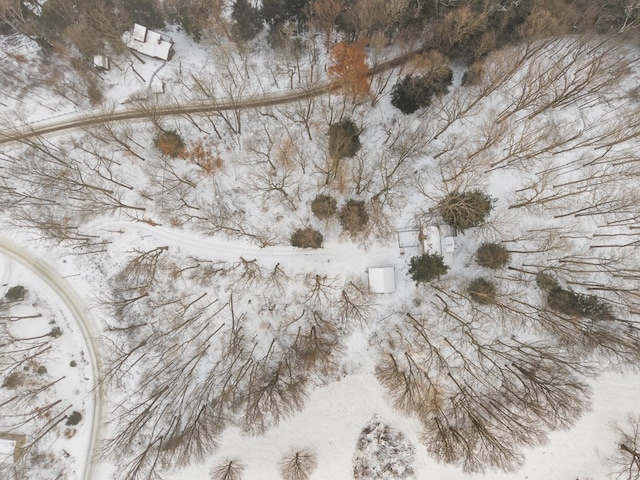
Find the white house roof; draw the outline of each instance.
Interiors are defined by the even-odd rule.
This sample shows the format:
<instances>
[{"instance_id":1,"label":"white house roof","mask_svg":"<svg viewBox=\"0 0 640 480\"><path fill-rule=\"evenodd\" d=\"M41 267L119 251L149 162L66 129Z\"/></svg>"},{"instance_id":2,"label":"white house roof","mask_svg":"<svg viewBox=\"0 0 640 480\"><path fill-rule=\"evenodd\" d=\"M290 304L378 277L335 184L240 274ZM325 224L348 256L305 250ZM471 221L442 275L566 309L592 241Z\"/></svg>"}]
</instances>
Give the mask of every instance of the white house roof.
<instances>
[{"instance_id":1,"label":"white house roof","mask_svg":"<svg viewBox=\"0 0 640 480\"><path fill-rule=\"evenodd\" d=\"M107 70L109 69L109 58L103 55L95 55L93 59L93 63L95 67Z\"/></svg>"},{"instance_id":2,"label":"white house roof","mask_svg":"<svg viewBox=\"0 0 640 480\"><path fill-rule=\"evenodd\" d=\"M169 40L165 40L161 34L157 32L149 30L145 27L138 24L134 24L134 28L130 39L127 44L128 47L148 56L165 60L168 60L171 55L173 46L173 42Z\"/></svg>"},{"instance_id":3,"label":"white house roof","mask_svg":"<svg viewBox=\"0 0 640 480\"><path fill-rule=\"evenodd\" d=\"M17 442L14 440L0 438L0 463L10 464L14 464L14 454Z\"/></svg>"},{"instance_id":4,"label":"white house roof","mask_svg":"<svg viewBox=\"0 0 640 480\"><path fill-rule=\"evenodd\" d=\"M395 267L376 267L368 269L369 281L369 288L371 293L392 293L396 291L395 280Z\"/></svg>"},{"instance_id":5,"label":"white house roof","mask_svg":"<svg viewBox=\"0 0 640 480\"><path fill-rule=\"evenodd\" d=\"M134 26L132 34L132 40L134 40L140 42L145 42L147 32L147 28L134 22Z\"/></svg>"}]
</instances>

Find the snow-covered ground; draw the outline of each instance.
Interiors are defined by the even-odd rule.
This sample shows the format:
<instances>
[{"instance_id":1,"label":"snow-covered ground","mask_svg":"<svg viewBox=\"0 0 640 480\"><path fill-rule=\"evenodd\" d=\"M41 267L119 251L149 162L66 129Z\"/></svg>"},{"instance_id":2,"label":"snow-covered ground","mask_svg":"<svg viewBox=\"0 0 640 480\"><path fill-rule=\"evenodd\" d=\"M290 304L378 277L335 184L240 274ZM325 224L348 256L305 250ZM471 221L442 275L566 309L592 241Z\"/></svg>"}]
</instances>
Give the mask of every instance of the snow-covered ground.
<instances>
[{"instance_id":1,"label":"snow-covered ground","mask_svg":"<svg viewBox=\"0 0 640 480\"><path fill-rule=\"evenodd\" d=\"M18 469L18 478L56 479L61 478L81 478L91 454L95 426L93 422L96 406L93 391L95 385L94 366L82 328L72 309L76 307L68 297L60 298L57 290L65 281L61 279L52 285L52 279L43 275L44 261L27 253L23 256L7 256L4 240L1 247L3 255L0 267L1 289L3 307L2 322L3 342L1 356L3 387L0 391L3 414L0 423L0 434L7 433L27 436L22 455L29 458L30 470ZM26 290L23 300L9 301L5 296L10 289L22 285ZM81 418L72 425L67 418L74 412L80 412ZM33 449L30 445L34 432L43 436ZM16 386L7 386L7 379L11 374L19 379ZM15 401L15 394L28 396L28 401Z\"/></svg>"},{"instance_id":2,"label":"snow-covered ground","mask_svg":"<svg viewBox=\"0 0 640 480\"><path fill-rule=\"evenodd\" d=\"M611 424L637 412L640 379L628 365L614 375L619 362L598 350L582 357L582 344L552 343L550 333L532 319L544 298L531 273L551 267L565 284L606 297L619 317L637 324L634 298L589 288L637 286L638 245L615 246L620 234L636 239L637 217L623 223L624 215L633 215L638 175L631 152L637 149L637 124L616 121L639 113L631 92L639 77L637 67L627 62L638 52L614 48L594 64L571 64L560 74L564 49L586 58L599 52L565 38L518 64L517 50L491 55L479 86L460 86L461 66L450 92L423 111L407 117L391 106L387 94L373 107L368 103L353 105L338 94L288 106L194 118L162 118L152 122L66 134L30 146L12 145L3 150L3 220L17 240L66 279L90 310L101 339L104 365L118 365L103 392L108 403L101 438L118 440L94 471L95 479L115 478L149 443L179 436L181 421L206 431L190 407L225 402L221 419L190 466L174 443L151 451L169 457L166 478L197 480L209 478L211 469L233 459L244 465L244 478L278 478L282 456L301 449L315 453L317 465L310 479L351 478L356 447L363 428L375 418L392 427L415 447L415 479L601 479L610 471L606 458L618 448ZM394 407L394 393L379 383L379 367L384 356L410 354L427 366L427 347L414 332L421 324L451 363L429 371L440 384L432 399L434 411L455 390L446 377L470 381L457 355L461 347L473 352L473 342L546 341L560 359L569 354L594 367L600 376L577 375L587 404L567 430L553 431L552 420L541 428L542 445L533 447L514 439L514 448L525 456L523 466L512 472L464 473L457 457L448 466L434 460L435 447L423 438L426 419ZM301 86L324 78L326 53L308 51L303 60L280 69L264 47L245 58L228 45L197 45L178 32L172 32L177 53L170 63L132 57L111 59L117 66L103 76L109 103L127 102L135 98L168 103L190 99L240 97ZM396 231L438 221L431 209L445 193L480 188L496 199L487 225L459 234L452 268L434 288L416 286L407 275L409 255L396 246ZM56 338L60 370L83 347L79 330L53 292L24 270L8 261L2 275L4 284L24 283L72 334ZM309 205L317 193L332 194L340 206L350 198L366 199L371 220L366 230L353 238L342 231L337 220L322 221L312 215ZM88 106L87 102L73 106L55 95L36 101L31 97L43 87L28 86L23 95L0 106L7 118L20 108L29 122ZM327 126L348 116L361 128L362 151L334 165L327 154ZM512 251L512 269L491 273L474 263L474 252L483 241L503 241ZM498 286L500 305L518 305L515 311L474 305L464 293L469 280L490 273ZM91 367L82 362L63 391L90 418ZM68 479L80 472L89 431L87 423L71 440L50 440L53 452L69 451ZM395 266L397 293L374 297L366 292L366 267ZM280 405L245 406L262 376L277 383L283 377L284 412L273 413ZM12 70L20 62L43 67L33 44L6 38L4 63ZM178 131L186 141L186 151L175 159L160 155L153 145L160 129ZM308 225L325 235L322 250L303 250L288 246L291 232ZM318 360L300 353L296 342L307 330L327 344L329 353ZM247 411L266 424L266 431L248 434ZM561 90L579 84L589 67L596 69L585 86L574 93ZM165 83L167 93L157 97L148 90L155 78ZM238 372L233 389L219 379L229 372ZM579 269L597 251L597 269ZM485 369L487 385L496 380L495 369ZM171 382L149 366L177 375ZM204 148L209 165L196 155L197 146ZM175 396L147 400L165 389ZM454 320L457 315L470 322L468 331ZM419 319L413 324L403 320L408 313ZM220 358L221 350L242 359ZM140 431L126 431L139 420ZM361 303L353 309L346 297Z\"/></svg>"}]
</instances>

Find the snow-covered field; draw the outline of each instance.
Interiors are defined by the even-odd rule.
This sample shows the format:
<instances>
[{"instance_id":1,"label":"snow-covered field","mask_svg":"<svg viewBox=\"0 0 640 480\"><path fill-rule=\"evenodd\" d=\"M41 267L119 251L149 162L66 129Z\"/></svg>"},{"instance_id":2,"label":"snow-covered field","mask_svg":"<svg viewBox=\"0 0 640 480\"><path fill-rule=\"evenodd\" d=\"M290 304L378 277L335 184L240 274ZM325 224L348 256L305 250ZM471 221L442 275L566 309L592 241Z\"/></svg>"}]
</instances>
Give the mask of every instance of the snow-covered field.
<instances>
[{"instance_id":1,"label":"snow-covered field","mask_svg":"<svg viewBox=\"0 0 640 480\"><path fill-rule=\"evenodd\" d=\"M351 478L362 429L377 421L404 437L392 435L407 479L602 479L612 470L607 459L618 450L613 424L636 414L640 380L633 367L640 358L637 298L640 278L636 150L639 136L636 49L569 37L493 53L473 84L461 85L464 66L457 65L450 91L416 114L405 116L391 105L387 89L378 102L353 104L338 93L299 101L290 105L167 118L74 131L3 148L0 194L5 232L64 277L92 314L105 381L100 393L106 404L99 428L106 453L97 460L92 479L142 478L154 468L173 480L208 479L215 468L233 461L243 465L242 478L279 478L283 458L300 451L316 460L310 479ZM233 98L303 87L325 79L326 53L310 44L298 62L273 59L264 47L245 57L227 44L196 45L175 31L176 55L169 63L131 57L112 59L119 66L104 74L107 102L142 104ZM46 357L48 375L66 375L68 384L46 397L61 396L85 417L72 439L49 432L46 444L69 479L82 478L93 410L91 366L79 356L85 341L56 293L9 259L2 273L4 288L20 283L39 298L40 324L55 317L66 333L54 340L57 354ZM443 223L434 208L446 194L478 189L493 197L493 210L485 223L458 234L450 271L432 284L416 286L407 274L413 250L398 247L396 231ZM43 87L30 86L0 106L5 122L42 120L56 113L89 109L87 102L70 103L53 94L36 101ZM610 308L602 319L569 318L548 307L540 273L554 277L558 287L601 298ZM339 207L352 198L365 201L370 220L362 232L349 236L336 217L321 221L309 208L318 193L334 196ZM328 126L343 118L351 118L360 130L360 151L336 163L328 154ZM34 44L5 38L3 69L13 70L18 62L44 68ZM510 269L490 270L476 264L475 251L484 242L500 242L511 251ZM375 296L367 291L367 267L395 266L396 293ZM295 249L288 244L294 229L314 227L325 237L322 250ZM498 291L492 305L477 304L467 292L468 283L479 277L491 278ZM177 131L186 143L176 159L160 154L153 143L161 131ZM167 93L157 96L148 90L155 80L163 81ZM385 72L392 87L400 71ZM403 478L391 470L377 478ZM20 80L7 75L3 82L16 86ZM34 469L26 478L46 478ZM405 70L426 68L417 61ZM73 356L79 366L65 368ZM46 332L40 325L28 335Z\"/></svg>"}]
</instances>

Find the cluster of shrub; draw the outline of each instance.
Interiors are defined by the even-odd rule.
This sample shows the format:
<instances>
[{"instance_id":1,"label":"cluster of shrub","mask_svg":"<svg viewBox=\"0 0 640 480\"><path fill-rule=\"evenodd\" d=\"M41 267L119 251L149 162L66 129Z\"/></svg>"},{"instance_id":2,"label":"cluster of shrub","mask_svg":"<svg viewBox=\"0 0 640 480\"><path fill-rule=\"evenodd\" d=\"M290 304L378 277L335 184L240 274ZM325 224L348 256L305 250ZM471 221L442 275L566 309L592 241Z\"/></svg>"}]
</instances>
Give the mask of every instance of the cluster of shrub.
<instances>
[{"instance_id":1,"label":"cluster of shrub","mask_svg":"<svg viewBox=\"0 0 640 480\"><path fill-rule=\"evenodd\" d=\"M369 221L369 216L366 206L365 201L352 198L347 200L339 209L335 198L325 194L318 194L311 203L311 210L315 217L324 221L328 221L337 216L343 230L354 236L364 231ZM329 141L329 156L337 162L345 158L353 157L361 147L359 136L361 132L351 119L346 118L330 125L328 133ZM321 233L309 226L295 231L291 238L291 245L303 248L318 248L322 246L323 237Z\"/></svg>"},{"instance_id":2,"label":"cluster of shrub","mask_svg":"<svg viewBox=\"0 0 640 480\"><path fill-rule=\"evenodd\" d=\"M356 235L364 230L369 221L369 217L364 200L348 199L339 210L336 199L331 196L323 194L318 194L311 203L311 211L317 218L326 221L332 219L337 215L339 222L343 229L351 235ZM291 245L296 247L305 248L321 248L323 240L322 234L318 231L310 227L306 227L295 230L291 237Z\"/></svg>"},{"instance_id":3,"label":"cluster of shrub","mask_svg":"<svg viewBox=\"0 0 640 480\"><path fill-rule=\"evenodd\" d=\"M438 212L445 222L459 231L478 226L484 222L493 208L493 199L486 194L478 190L463 192L453 192L445 196L437 205ZM449 268L441 255L434 253L425 253L410 260L409 276L418 284L432 281L447 273ZM510 252L500 243L485 242L476 250L475 259L477 264L491 270L501 269L507 266L510 260ZM496 303L496 287L493 281L484 275L474 279L468 284L466 289L468 297L476 303L485 305Z\"/></svg>"},{"instance_id":4,"label":"cluster of shrub","mask_svg":"<svg viewBox=\"0 0 640 480\"><path fill-rule=\"evenodd\" d=\"M611 320L614 318L610 306L600 298L594 295L582 294L561 286L558 281L547 273L541 272L536 277L536 282L538 286L544 293L546 297L547 306L560 314L572 317L590 318L594 320Z\"/></svg>"}]
</instances>

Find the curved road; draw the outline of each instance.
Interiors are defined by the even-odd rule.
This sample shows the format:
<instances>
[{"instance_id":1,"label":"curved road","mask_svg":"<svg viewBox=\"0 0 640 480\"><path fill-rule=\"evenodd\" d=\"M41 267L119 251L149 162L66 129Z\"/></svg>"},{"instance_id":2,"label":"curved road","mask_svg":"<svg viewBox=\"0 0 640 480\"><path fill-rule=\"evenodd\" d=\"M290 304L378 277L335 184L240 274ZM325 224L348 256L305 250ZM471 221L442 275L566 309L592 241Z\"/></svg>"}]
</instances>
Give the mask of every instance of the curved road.
<instances>
[{"instance_id":1,"label":"curved road","mask_svg":"<svg viewBox=\"0 0 640 480\"><path fill-rule=\"evenodd\" d=\"M93 390L93 416L91 426L90 440L86 449L86 461L81 478L85 480L94 480L93 469L93 455L99 440L101 422L103 414L103 404L97 385L100 369L100 363L95 342L96 336L83 304L66 281L60 277L51 266L39 258L33 255L17 244L6 238L0 236L0 252L21 264L41 278L61 299L74 317L83 337L93 372L94 385Z\"/></svg>"},{"instance_id":2,"label":"curved road","mask_svg":"<svg viewBox=\"0 0 640 480\"><path fill-rule=\"evenodd\" d=\"M89 112L67 115L12 128L5 128L0 134L0 145L13 142L26 140L33 137L79 128L83 128L106 123L155 117L172 116L222 111L238 109L248 109L285 104L318 96L341 88L341 84L338 80L331 82L322 82L306 88L255 95L231 100L227 99L210 99L193 103L189 103L151 108L138 107L130 108L125 107L104 113L95 113ZM398 66L408 61L417 54L422 52L425 48L420 48L377 65L369 70L369 75L373 75Z\"/></svg>"}]
</instances>

